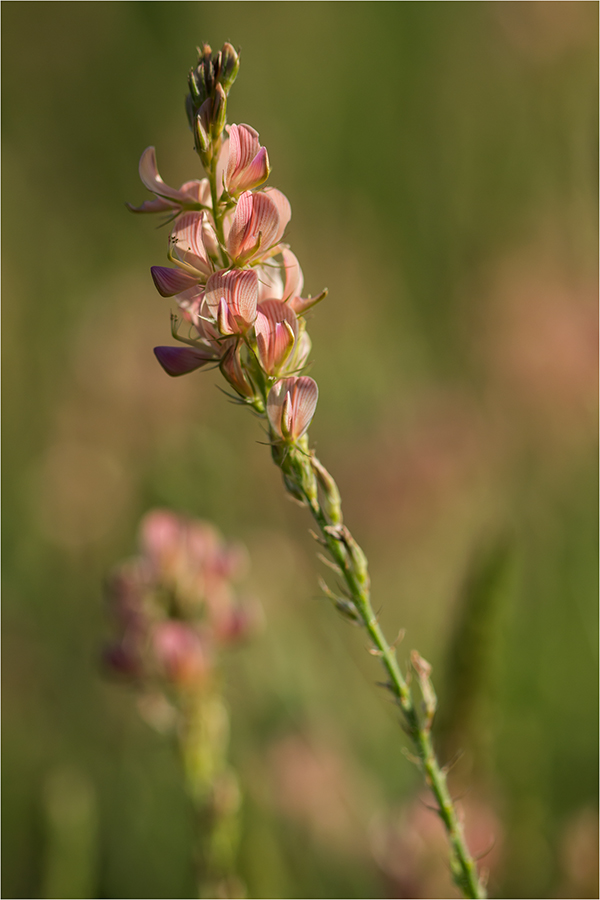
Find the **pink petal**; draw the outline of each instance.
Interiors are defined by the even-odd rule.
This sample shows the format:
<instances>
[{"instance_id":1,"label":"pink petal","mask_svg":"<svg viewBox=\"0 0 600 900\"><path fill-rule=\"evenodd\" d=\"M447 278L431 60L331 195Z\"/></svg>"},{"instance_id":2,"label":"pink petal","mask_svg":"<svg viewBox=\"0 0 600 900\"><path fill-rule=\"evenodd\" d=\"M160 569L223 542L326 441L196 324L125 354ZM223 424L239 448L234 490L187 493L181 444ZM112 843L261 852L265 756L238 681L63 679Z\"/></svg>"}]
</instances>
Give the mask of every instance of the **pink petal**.
<instances>
[{"instance_id":1,"label":"pink petal","mask_svg":"<svg viewBox=\"0 0 600 900\"><path fill-rule=\"evenodd\" d=\"M298 296L293 296L288 302L289 307L299 316L304 314L309 309L324 299L328 295L328 290L324 289L321 293L314 297L302 298Z\"/></svg>"},{"instance_id":2,"label":"pink petal","mask_svg":"<svg viewBox=\"0 0 600 900\"><path fill-rule=\"evenodd\" d=\"M276 237L273 239L272 244L279 242L291 218L291 206L288 200L282 192L275 188L268 187L264 189L263 196L267 196L276 206L279 216L279 230Z\"/></svg>"},{"instance_id":3,"label":"pink petal","mask_svg":"<svg viewBox=\"0 0 600 900\"><path fill-rule=\"evenodd\" d=\"M209 363L215 361L214 355L208 350L204 351L190 347L175 347L163 346L154 348L154 353L162 367L169 375L174 377L189 373Z\"/></svg>"},{"instance_id":4,"label":"pink petal","mask_svg":"<svg viewBox=\"0 0 600 900\"><path fill-rule=\"evenodd\" d=\"M170 297L183 292L197 284L197 280L178 269L159 266L152 266L151 273L157 291L164 297Z\"/></svg>"},{"instance_id":5,"label":"pink petal","mask_svg":"<svg viewBox=\"0 0 600 900\"><path fill-rule=\"evenodd\" d=\"M246 270L236 273L231 273L236 275L233 287L233 301L234 315L239 316L246 323L250 325L254 322L257 312L258 282L257 273L253 270Z\"/></svg>"},{"instance_id":6,"label":"pink petal","mask_svg":"<svg viewBox=\"0 0 600 900\"><path fill-rule=\"evenodd\" d=\"M180 193L193 202L196 202L209 207L211 206L211 198L209 179L205 178L201 180L194 180L186 182L180 187Z\"/></svg>"},{"instance_id":7,"label":"pink petal","mask_svg":"<svg viewBox=\"0 0 600 900\"><path fill-rule=\"evenodd\" d=\"M258 151L260 146L258 133L249 126L232 124L229 129L229 153L225 175L225 185L228 191L235 191L238 187L236 178L247 166Z\"/></svg>"},{"instance_id":8,"label":"pink petal","mask_svg":"<svg viewBox=\"0 0 600 900\"><path fill-rule=\"evenodd\" d=\"M230 313L228 305L225 299L221 298L218 309L217 316L218 329L221 335L231 335L237 331L236 323Z\"/></svg>"},{"instance_id":9,"label":"pink petal","mask_svg":"<svg viewBox=\"0 0 600 900\"><path fill-rule=\"evenodd\" d=\"M157 168L155 151L155 147L148 147L143 153L140 159L139 168L139 172L140 178L145 187L152 192L162 197L170 198L179 202L182 198L181 192L172 188L165 184L158 172Z\"/></svg>"},{"instance_id":10,"label":"pink petal","mask_svg":"<svg viewBox=\"0 0 600 900\"><path fill-rule=\"evenodd\" d=\"M310 353L312 346L311 340L307 332L303 331L296 343L295 349L286 366L286 371L297 371L303 368Z\"/></svg>"},{"instance_id":11,"label":"pink petal","mask_svg":"<svg viewBox=\"0 0 600 900\"><path fill-rule=\"evenodd\" d=\"M290 433L293 439L298 439L305 433L313 417L316 408L318 397L318 387L315 381L311 377L302 376L294 380L295 384L291 392L292 406L292 423L290 429Z\"/></svg>"},{"instance_id":12,"label":"pink petal","mask_svg":"<svg viewBox=\"0 0 600 900\"><path fill-rule=\"evenodd\" d=\"M288 384L293 380L289 378L285 378L273 385L267 397L267 413L269 421L274 431L282 437L281 422L283 408L287 395Z\"/></svg>"},{"instance_id":13,"label":"pink petal","mask_svg":"<svg viewBox=\"0 0 600 900\"><path fill-rule=\"evenodd\" d=\"M270 171L266 148L260 146L258 133L248 125L232 125L229 130L230 139L229 156L225 177L225 185L228 191L235 194L258 186L267 179Z\"/></svg>"},{"instance_id":14,"label":"pink petal","mask_svg":"<svg viewBox=\"0 0 600 900\"><path fill-rule=\"evenodd\" d=\"M280 301L274 300L266 300L260 306L254 326L257 339L257 350L262 367L267 374L274 376L289 356L298 334L298 326L296 318L292 311Z\"/></svg>"},{"instance_id":15,"label":"pink petal","mask_svg":"<svg viewBox=\"0 0 600 900\"><path fill-rule=\"evenodd\" d=\"M248 326L252 324L256 318L258 289L257 273L253 270L223 270L214 274L208 279L206 289L206 303L213 316L217 315L221 300L225 300L233 316L238 317Z\"/></svg>"},{"instance_id":16,"label":"pink petal","mask_svg":"<svg viewBox=\"0 0 600 900\"><path fill-rule=\"evenodd\" d=\"M248 232L251 222L253 210L253 196L251 192L246 192L241 195L237 204L227 239L227 249L232 258L236 259L247 246L249 243L248 236ZM258 235L256 234L250 246L251 248L256 243Z\"/></svg>"},{"instance_id":17,"label":"pink petal","mask_svg":"<svg viewBox=\"0 0 600 900\"><path fill-rule=\"evenodd\" d=\"M248 261L263 254L276 243L283 232L286 222L282 228L277 203L264 192L253 193L248 191L240 196L227 242L230 255L235 259Z\"/></svg>"},{"instance_id":18,"label":"pink petal","mask_svg":"<svg viewBox=\"0 0 600 900\"><path fill-rule=\"evenodd\" d=\"M259 289L259 303L269 298L282 299L284 295L284 289L281 274L280 267L273 262L270 261L265 264L256 267L258 277Z\"/></svg>"},{"instance_id":19,"label":"pink petal","mask_svg":"<svg viewBox=\"0 0 600 900\"><path fill-rule=\"evenodd\" d=\"M181 260L192 266L204 275L208 275L214 270L205 248L203 236L205 217L204 212L188 212L179 217L171 234L177 253Z\"/></svg>"},{"instance_id":20,"label":"pink petal","mask_svg":"<svg viewBox=\"0 0 600 900\"><path fill-rule=\"evenodd\" d=\"M285 275L285 285L283 295L283 299L288 300L293 297L301 295L303 285L303 274L299 263L294 253L286 247L282 250L283 264Z\"/></svg>"}]
</instances>

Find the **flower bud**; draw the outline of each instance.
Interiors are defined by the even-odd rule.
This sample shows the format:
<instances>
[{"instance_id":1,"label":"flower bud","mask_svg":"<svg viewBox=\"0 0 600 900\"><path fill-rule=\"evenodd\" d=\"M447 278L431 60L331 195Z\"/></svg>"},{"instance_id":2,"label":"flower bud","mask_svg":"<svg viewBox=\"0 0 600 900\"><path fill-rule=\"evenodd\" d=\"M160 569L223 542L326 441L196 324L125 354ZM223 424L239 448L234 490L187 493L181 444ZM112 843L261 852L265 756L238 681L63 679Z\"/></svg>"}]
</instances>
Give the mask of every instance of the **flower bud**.
<instances>
[{"instance_id":1,"label":"flower bud","mask_svg":"<svg viewBox=\"0 0 600 900\"><path fill-rule=\"evenodd\" d=\"M323 503L322 505L327 516L333 525L341 524L343 519L341 508L341 497L337 486L334 480L330 474L314 455L311 459L312 467L317 477L318 483L322 491L323 497Z\"/></svg>"},{"instance_id":2,"label":"flower bud","mask_svg":"<svg viewBox=\"0 0 600 900\"><path fill-rule=\"evenodd\" d=\"M226 42L223 46L221 52L222 61L219 81L225 93L229 92L238 74L240 62L239 55L230 43Z\"/></svg>"},{"instance_id":3,"label":"flower bud","mask_svg":"<svg viewBox=\"0 0 600 900\"><path fill-rule=\"evenodd\" d=\"M222 134L226 121L227 97L221 85L217 83L211 108L211 114L210 131L214 141Z\"/></svg>"}]
</instances>

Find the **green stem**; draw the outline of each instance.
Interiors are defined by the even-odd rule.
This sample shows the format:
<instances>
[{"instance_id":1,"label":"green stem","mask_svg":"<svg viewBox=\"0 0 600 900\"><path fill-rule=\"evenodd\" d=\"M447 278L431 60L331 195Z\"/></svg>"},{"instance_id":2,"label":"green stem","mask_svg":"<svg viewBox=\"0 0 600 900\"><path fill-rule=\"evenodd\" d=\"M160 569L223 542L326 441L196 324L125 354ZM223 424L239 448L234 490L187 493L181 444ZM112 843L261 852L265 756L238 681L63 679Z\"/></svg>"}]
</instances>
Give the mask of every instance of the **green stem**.
<instances>
[{"instance_id":1,"label":"green stem","mask_svg":"<svg viewBox=\"0 0 600 900\"><path fill-rule=\"evenodd\" d=\"M239 825L239 790L236 777L227 762L227 753L229 724L227 711L218 693L211 692L207 694L197 693L188 697L182 703L183 720L180 735L180 751L185 774L186 787L193 805L197 836L196 859L199 898L231 898L245 895L243 887L235 875L235 862Z\"/></svg>"},{"instance_id":2,"label":"green stem","mask_svg":"<svg viewBox=\"0 0 600 900\"><path fill-rule=\"evenodd\" d=\"M213 217L220 250L222 259L222 263L225 267L229 264L224 249L225 243L222 216L218 199L216 177L217 160L218 154L215 154L207 171L210 186Z\"/></svg>"},{"instance_id":3,"label":"green stem","mask_svg":"<svg viewBox=\"0 0 600 900\"><path fill-rule=\"evenodd\" d=\"M341 525L341 511L337 522L331 524L319 500L314 473L311 481L308 473L312 461L315 469L328 478L336 493L335 483L314 456L309 456L302 450L296 456L291 449L291 465L284 460L285 473L295 472L298 476L296 484L310 509L332 558L339 568L360 620L370 637L389 679L388 685L403 713L408 731L417 752L419 766L438 803L438 813L446 829L450 846L451 868L454 881L467 898L486 898L486 892L466 843L463 830L449 791L445 772L437 760L430 733L431 722L435 705L428 707L429 716L423 721L417 710L411 688L401 672L394 649L389 645L381 629L371 604L368 577L364 555L346 528ZM433 697L433 689L427 680L426 689L430 688Z\"/></svg>"}]
</instances>

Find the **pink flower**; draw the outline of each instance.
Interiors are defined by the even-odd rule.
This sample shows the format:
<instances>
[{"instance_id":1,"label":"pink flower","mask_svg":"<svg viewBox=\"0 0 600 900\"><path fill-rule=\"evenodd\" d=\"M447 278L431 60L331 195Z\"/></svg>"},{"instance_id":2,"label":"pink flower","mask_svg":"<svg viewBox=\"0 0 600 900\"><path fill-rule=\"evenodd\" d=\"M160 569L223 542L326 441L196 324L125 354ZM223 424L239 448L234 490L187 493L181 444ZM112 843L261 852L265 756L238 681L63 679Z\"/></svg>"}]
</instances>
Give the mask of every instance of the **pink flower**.
<instances>
[{"instance_id":1,"label":"pink flower","mask_svg":"<svg viewBox=\"0 0 600 900\"><path fill-rule=\"evenodd\" d=\"M188 686L202 680L207 674L210 668L210 659L206 643L194 628L182 622L173 620L168 620L160 623L155 628L153 636L153 647L159 667L163 670L168 679L181 686Z\"/></svg>"},{"instance_id":2,"label":"pink flower","mask_svg":"<svg viewBox=\"0 0 600 900\"><path fill-rule=\"evenodd\" d=\"M148 213L168 211L178 213L186 209L191 209L195 210L210 206L210 187L207 179L186 182L177 190L167 185L163 180L158 172L154 147L148 147L141 156L139 166L139 172L142 182L147 189L156 195L155 199L146 201L138 207L127 204L131 212Z\"/></svg>"},{"instance_id":3,"label":"pink flower","mask_svg":"<svg viewBox=\"0 0 600 900\"><path fill-rule=\"evenodd\" d=\"M288 200L281 192L274 188L268 188L261 192L246 191L240 196L227 238L227 249L233 261L238 265L265 259L281 239L291 216L291 208Z\"/></svg>"},{"instance_id":4,"label":"pink flower","mask_svg":"<svg viewBox=\"0 0 600 900\"><path fill-rule=\"evenodd\" d=\"M222 270L212 275L207 281L205 299L207 308L217 320L219 332L223 335L245 334L255 321L257 313L258 281L256 272L252 270L236 270Z\"/></svg>"},{"instance_id":5,"label":"pink flower","mask_svg":"<svg viewBox=\"0 0 600 900\"><path fill-rule=\"evenodd\" d=\"M224 185L229 194L236 195L244 191L257 187L268 179L270 169L266 148L260 146L258 133L248 125L230 125L229 132L228 161L224 176Z\"/></svg>"},{"instance_id":6,"label":"pink flower","mask_svg":"<svg viewBox=\"0 0 600 900\"><path fill-rule=\"evenodd\" d=\"M294 442L304 435L315 412L318 396L318 388L316 383L312 378L304 376L298 377L293 376L281 380L275 384L268 395L267 404L267 413L272 429L284 440Z\"/></svg>"},{"instance_id":7,"label":"pink flower","mask_svg":"<svg viewBox=\"0 0 600 900\"><path fill-rule=\"evenodd\" d=\"M262 302L259 307L255 324L258 357L262 368L267 374L272 376L278 374L290 356L298 337L299 331L297 318L292 310L280 300L270 299Z\"/></svg>"}]
</instances>

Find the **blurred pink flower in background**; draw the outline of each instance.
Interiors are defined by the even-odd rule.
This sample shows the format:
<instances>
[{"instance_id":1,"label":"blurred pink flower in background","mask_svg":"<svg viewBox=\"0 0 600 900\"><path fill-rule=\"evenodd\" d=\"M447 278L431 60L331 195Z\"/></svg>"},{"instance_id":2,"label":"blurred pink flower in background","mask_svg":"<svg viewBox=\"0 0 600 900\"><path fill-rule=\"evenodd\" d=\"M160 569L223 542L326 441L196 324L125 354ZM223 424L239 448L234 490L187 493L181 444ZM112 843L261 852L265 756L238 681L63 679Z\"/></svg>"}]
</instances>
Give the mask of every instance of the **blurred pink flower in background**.
<instances>
[{"instance_id":1,"label":"blurred pink flower in background","mask_svg":"<svg viewBox=\"0 0 600 900\"><path fill-rule=\"evenodd\" d=\"M383 813L374 820L371 831L372 852L388 883L386 896L396 898L458 898L462 895L452 881L447 859L447 837L441 820L433 808L435 801L430 793L424 793L393 815ZM463 816L466 840L474 859L481 858L480 868L488 870L492 879L501 861L503 833L499 818L490 804L473 796L467 796L457 804Z\"/></svg>"}]
</instances>

